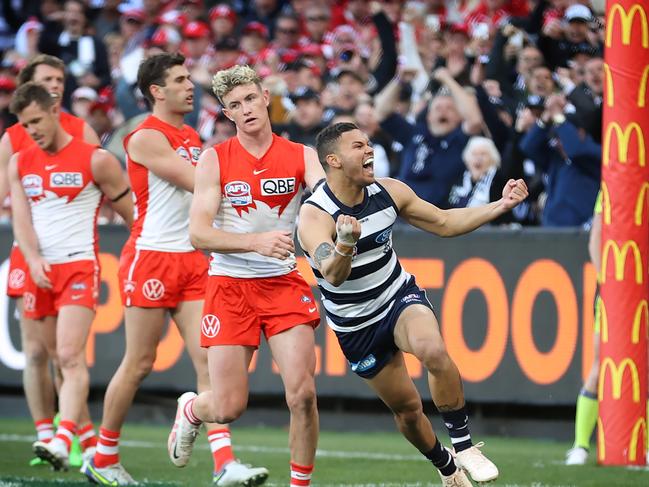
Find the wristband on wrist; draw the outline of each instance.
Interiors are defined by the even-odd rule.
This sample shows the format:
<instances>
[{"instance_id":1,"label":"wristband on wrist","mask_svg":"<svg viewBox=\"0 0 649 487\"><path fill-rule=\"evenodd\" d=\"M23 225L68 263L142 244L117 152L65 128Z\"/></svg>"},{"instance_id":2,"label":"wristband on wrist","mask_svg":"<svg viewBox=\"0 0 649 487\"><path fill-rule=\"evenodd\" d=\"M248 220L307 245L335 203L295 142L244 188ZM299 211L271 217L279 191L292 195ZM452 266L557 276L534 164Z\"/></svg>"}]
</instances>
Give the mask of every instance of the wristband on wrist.
<instances>
[{"instance_id":1,"label":"wristband on wrist","mask_svg":"<svg viewBox=\"0 0 649 487\"><path fill-rule=\"evenodd\" d=\"M338 249L338 242L334 247L334 251L338 254L344 257L353 257L356 251L356 246L348 246L341 244L343 246L351 250L347 253L345 253Z\"/></svg>"}]
</instances>

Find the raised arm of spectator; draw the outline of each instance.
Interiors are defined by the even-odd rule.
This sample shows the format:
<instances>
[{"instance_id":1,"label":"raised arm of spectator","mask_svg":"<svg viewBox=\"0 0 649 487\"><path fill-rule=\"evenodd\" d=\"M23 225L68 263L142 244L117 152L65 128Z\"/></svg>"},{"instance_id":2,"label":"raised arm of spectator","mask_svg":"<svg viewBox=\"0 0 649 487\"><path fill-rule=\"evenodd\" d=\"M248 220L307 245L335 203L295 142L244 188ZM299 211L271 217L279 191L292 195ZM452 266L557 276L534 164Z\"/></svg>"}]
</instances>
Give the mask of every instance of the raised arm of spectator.
<instances>
[{"instance_id":1,"label":"raised arm of spectator","mask_svg":"<svg viewBox=\"0 0 649 487\"><path fill-rule=\"evenodd\" d=\"M510 138L510 128L500 118L494 106L489 99L489 96L481 84L476 87L476 98L482 115L487 128L496 146L501 154Z\"/></svg>"},{"instance_id":2,"label":"raised arm of spectator","mask_svg":"<svg viewBox=\"0 0 649 487\"><path fill-rule=\"evenodd\" d=\"M394 77L397 67L397 57L396 40L394 34L394 28L392 24L381 8L379 2L372 2L372 7L374 11L372 19L376 27L381 47L382 55L378 64L372 72L372 74L377 83L376 88L372 91L375 93L381 91L390 81Z\"/></svg>"},{"instance_id":3,"label":"raised arm of spectator","mask_svg":"<svg viewBox=\"0 0 649 487\"><path fill-rule=\"evenodd\" d=\"M430 82L430 77L423 63L419 54L416 37L415 28L412 22L414 13L414 9L405 8L403 20L399 24L399 53L403 60L403 65L416 72L415 78L411 82L415 96L415 102L426 91Z\"/></svg>"},{"instance_id":4,"label":"raised arm of spectator","mask_svg":"<svg viewBox=\"0 0 649 487\"><path fill-rule=\"evenodd\" d=\"M400 90L400 76L396 76L374 97L376 111L376 115L378 122L382 122L394 113L395 108L397 104Z\"/></svg>"},{"instance_id":5,"label":"raised arm of spectator","mask_svg":"<svg viewBox=\"0 0 649 487\"><path fill-rule=\"evenodd\" d=\"M394 140L405 146L415 133L415 127L411 124L402 116L394 112L394 108L397 103L400 87L400 81L397 76L374 98L377 119L382 129L387 133L389 133Z\"/></svg>"},{"instance_id":6,"label":"raised arm of spectator","mask_svg":"<svg viewBox=\"0 0 649 487\"><path fill-rule=\"evenodd\" d=\"M483 119L475 94L471 94L455 80L447 68L439 68L434 71L433 76L436 80L448 88L457 108L459 113L463 120L462 129L465 134L472 135L478 134L482 131Z\"/></svg>"}]
</instances>

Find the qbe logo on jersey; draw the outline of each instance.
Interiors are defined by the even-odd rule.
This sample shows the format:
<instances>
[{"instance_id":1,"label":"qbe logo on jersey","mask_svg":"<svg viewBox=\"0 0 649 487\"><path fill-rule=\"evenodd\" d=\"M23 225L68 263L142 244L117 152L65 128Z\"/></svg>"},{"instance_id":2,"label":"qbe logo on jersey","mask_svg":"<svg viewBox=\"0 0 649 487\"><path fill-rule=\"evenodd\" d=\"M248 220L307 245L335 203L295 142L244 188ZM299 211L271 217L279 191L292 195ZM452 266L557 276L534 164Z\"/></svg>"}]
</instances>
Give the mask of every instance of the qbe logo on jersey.
<instances>
[{"instance_id":1,"label":"qbe logo on jersey","mask_svg":"<svg viewBox=\"0 0 649 487\"><path fill-rule=\"evenodd\" d=\"M283 178L261 179L261 191L263 196L271 196L295 193L295 186L296 178L292 177L290 178Z\"/></svg>"},{"instance_id":2,"label":"qbe logo on jersey","mask_svg":"<svg viewBox=\"0 0 649 487\"><path fill-rule=\"evenodd\" d=\"M226 184L224 188L225 197L227 198L232 206L246 206L252 203L252 198L249 184L243 181L233 181Z\"/></svg>"},{"instance_id":3,"label":"qbe logo on jersey","mask_svg":"<svg viewBox=\"0 0 649 487\"><path fill-rule=\"evenodd\" d=\"M50 174L50 187L67 188L79 188L83 187L83 177L82 173L78 172L58 172Z\"/></svg>"},{"instance_id":4,"label":"qbe logo on jersey","mask_svg":"<svg viewBox=\"0 0 649 487\"><path fill-rule=\"evenodd\" d=\"M220 329L220 321L217 316L212 314L208 314L203 317L201 323L201 330L204 336L208 338L213 338L219 333Z\"/></svg>"}]
</instances>

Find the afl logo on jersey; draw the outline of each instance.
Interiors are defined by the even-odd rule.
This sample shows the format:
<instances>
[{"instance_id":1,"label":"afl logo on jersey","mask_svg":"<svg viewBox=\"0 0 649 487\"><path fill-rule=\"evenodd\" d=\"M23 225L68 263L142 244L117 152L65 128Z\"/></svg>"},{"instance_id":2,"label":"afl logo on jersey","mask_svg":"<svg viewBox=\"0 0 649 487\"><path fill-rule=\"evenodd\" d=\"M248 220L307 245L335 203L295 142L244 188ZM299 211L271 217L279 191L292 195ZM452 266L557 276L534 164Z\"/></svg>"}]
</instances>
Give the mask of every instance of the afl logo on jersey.
<instances>
[{"instance_id":1,"label":"afl logo on jersey","mask_svg":"<svg viewBox=\"0 0 649 487\"><path fill-rule=\"evenodd\" d=\"M22 179L22 183L25 193L27 197L37 197L43 195L43 184L41 176L33 174L27 174Z\"/></svg>"},{"instance_id":2,"label":"afl logo on jersey","mask_svg":"<svg viewBox=\"0 0 649 487\"><path fill-rule=\"evenodd\" d=\"M295 183L296 179L294 178L283 178L263 179L260 181L261 185L261 191L263 196L270 196L288 194L295 192Z\"/></svg>"},{"instance_id":3,"label":"afl logo on jersey","mask_svg":"<svg viewBox=\"0 0 649 487\"><path fill-rule=\"evenodd\" d=\"M78 172L59 172L55 173L50 173L50 187L69 188L79 188L83 187L83 178L82 173Z\"/></svg>"},{"instance_id":4,"label":"afl logo on jersey","mask_svg":"<svg viewBox=\"0 0 649 487\"><path fill-rule=\"evenodd\" d=\"M190 156L189 153L185 147L184 147L181 146L176 149L177 154L181 156L184 159L189 162L191 162Z\"/></svg>"},{"instance_id":5,"label":"afl logo on jersey","mask_svg":"<svg viewBox=\"0 0 649 487\"><path fill-rule=\"evenodd\" d=\"M246 206L252 203L252 198L249 184L243 181L233 181L226 184L224 188L225 196L229 201L232 206Z\"/></svg>"}]
</instances>

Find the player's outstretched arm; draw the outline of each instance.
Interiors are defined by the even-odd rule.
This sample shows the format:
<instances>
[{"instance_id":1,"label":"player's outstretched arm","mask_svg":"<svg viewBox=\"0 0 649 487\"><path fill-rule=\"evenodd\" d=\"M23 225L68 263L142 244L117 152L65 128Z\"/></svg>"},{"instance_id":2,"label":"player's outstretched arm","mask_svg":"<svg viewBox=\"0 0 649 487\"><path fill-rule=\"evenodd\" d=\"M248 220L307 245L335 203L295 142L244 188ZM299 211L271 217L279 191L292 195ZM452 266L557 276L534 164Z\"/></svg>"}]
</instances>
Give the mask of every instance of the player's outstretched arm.
<instances>
[{"instance_id":1,"label":"player's outstretched arm","mask_svg":"<svg viewBox=\"0 0 649 487\"><path fill-rule=\"evenodd\" d=\"M327 281L334 286L339 286L349 277L352 266L352 258L355 253L355 245L360 237L361 229L360 223L353 217L340 214L335 225L330 215L308 203L301 207L298 228L298 236L301 246L311 257L316 267ZM337 239L334 244L334 235Z\"/></svg>"},{"instance_id":2,"label":"player's outstretched arm","mask_svg":"<svg viewBox=\"0 0 649 487\"><path fill-rule=\"evenodd\" d=\"M326 177L324 170L318 158L317 153L313 148L304 145L305 167L305 175L304 179L308 188L313 192L316 185Z\"/></svg>"},{"instance_id":3,"label":"player's outstretched arm","mask_svg":"<svg viewBox=\"0 0 649 487\"><path fill-rule=\"evenodd\" d=\"M93 154L91 162L91 166L94 180L102 192L110 202L112 207L123 219L128 227L131 227L133 220L133 203L130 189L127 177L118 160L109 152L102 149L97 149Z\"/></svg>"},{"instance_id":4,"label":"player's outstretched arm","mask_svg":"<svg viewBox=\"0 0 649 487\"><path fill-rule=\"evenodd\" d=\"M402 182L387 178L380 181L386 188L399 208L399 215L409 223L418 228L443 237L451 237L471 232L482 225L491 221L515 207L527 197L528 193L526 184L522 179L516 180L510 179L505 186L500 200L478 207L442 210L418 197L411 188Z\"/></svg>"},{"instance_id":5,"label":"player's outstretched arm","mask_svg":"<svg viewBox=\"0 0 649 487\"><path fill-rule=\"evenodd\" d=\"M190 223L189 228L192 245L198 249L221 253L232 253L255 252L259 254L284 260L290 256L295 251L291 232L285 231L275 231L260 233L249 233L243 234L224 231L213 227L213 221L219 210L222 197L220 187L220 174L218 156L214 149L210 148L201 154L196 170L196 178L190 214Z\"/></svg>"},{"instance_id":6,"label":"player's outstretched arm","mask_svg":"<svg viewBox=\"0 0 649 487\"><path fill-rule=\"evenodd\" d=\"M146 167L159 177L187 191L194 192L194 176L195 170L193 166L174 151L168 140L161 132L151 129L143 129L136 132L129 140L127 149L130 159Z\"/></svg>"},{"instance_id":7,"label":"player's outstretched arm","mask_svg":"<svg viewBox=\"0 0 649 487\"><path fill-rule=\"evenodd\" d=\"M9 134L5 132L5 133L0 140L0 205L9 192L10 185L8 175L8 170L9 162L13 153L13 149L10 142Z\"/></svg>"},{"instance_id":8,"label":"player's outstretched arm","mask_svg":"<svg viewBox=\"0 0 649 487\"><path fill-rule=\"evenodd\" d=\"M51 270L50 266L40 253L38 239L33 224L29 202L23 188L17 169L18 154L14 154L10 159L8 171L12 201L12 224L15 238L29 266L31 275L38 287L47 288L51 288L52 284L46 273Z\"/></svg>"}]
</instances>

